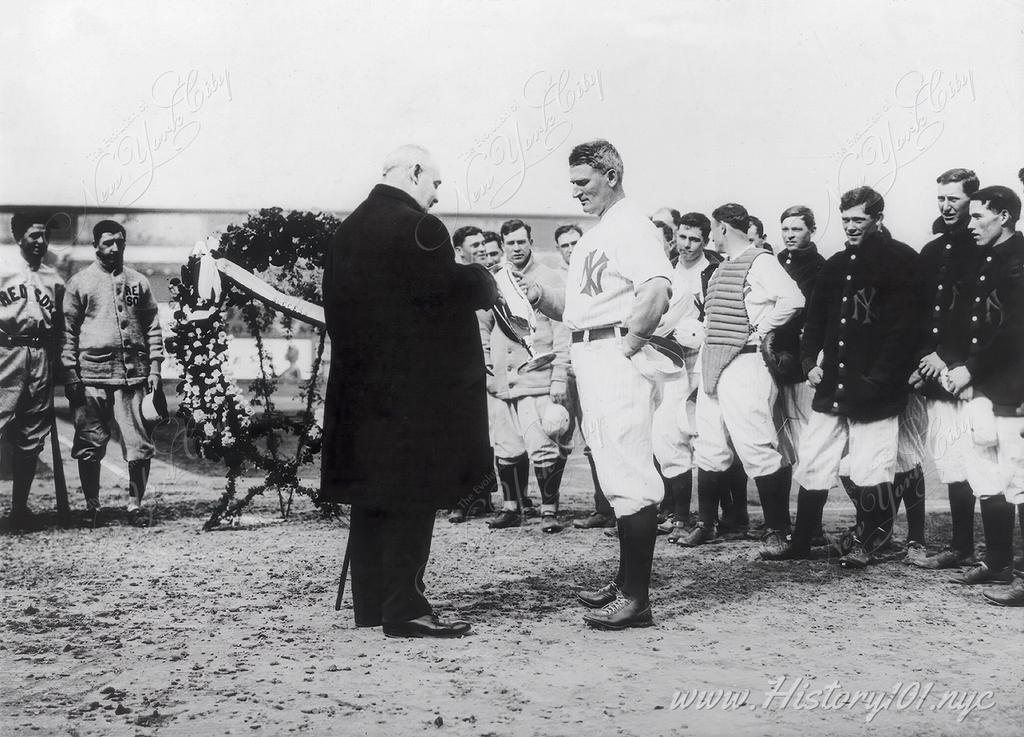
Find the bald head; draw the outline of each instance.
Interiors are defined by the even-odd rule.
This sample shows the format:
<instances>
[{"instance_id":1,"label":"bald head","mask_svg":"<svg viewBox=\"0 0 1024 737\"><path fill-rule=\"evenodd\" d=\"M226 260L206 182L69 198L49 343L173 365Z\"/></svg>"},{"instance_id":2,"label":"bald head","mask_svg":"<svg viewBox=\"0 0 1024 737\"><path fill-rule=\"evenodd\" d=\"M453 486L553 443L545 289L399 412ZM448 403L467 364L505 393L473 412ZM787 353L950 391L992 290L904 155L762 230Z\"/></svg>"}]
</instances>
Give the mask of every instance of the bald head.
<instances>
[{"instance_id":1,"label":"bald head","mask_svg":"<svg viewBox=\"0 0 1024 737\"><path fill-rule=\"evenodd\" d=\"M382 179L384 183L402 190L411 196L426 211L438 201L436 194L441 181L438 167L427 149L416 144L407 144L397 148L385 158L382 168Z\"/></svg>"}]
</instances>

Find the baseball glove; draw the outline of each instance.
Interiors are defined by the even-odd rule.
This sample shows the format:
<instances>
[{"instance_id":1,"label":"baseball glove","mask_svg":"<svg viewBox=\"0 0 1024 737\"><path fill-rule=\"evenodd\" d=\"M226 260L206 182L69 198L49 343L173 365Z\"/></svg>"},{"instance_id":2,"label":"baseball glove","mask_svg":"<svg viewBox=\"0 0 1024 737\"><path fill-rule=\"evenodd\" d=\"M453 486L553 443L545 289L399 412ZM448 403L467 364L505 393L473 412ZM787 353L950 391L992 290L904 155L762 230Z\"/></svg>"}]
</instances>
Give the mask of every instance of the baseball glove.
<instances>
[{"instance_id":1,"label":"baseball glove","mask_svg":"<svg viewBox=\"0 0 1024 737\"><path fill-rule=\"evenodd\" d=\"M782 385L796 384L804 380L803 374L799 358L799 331L791 329L791 325L785 325L768 333L761 344L761 352L766 365L777 384Z\"/></svg>"}]
</instances>

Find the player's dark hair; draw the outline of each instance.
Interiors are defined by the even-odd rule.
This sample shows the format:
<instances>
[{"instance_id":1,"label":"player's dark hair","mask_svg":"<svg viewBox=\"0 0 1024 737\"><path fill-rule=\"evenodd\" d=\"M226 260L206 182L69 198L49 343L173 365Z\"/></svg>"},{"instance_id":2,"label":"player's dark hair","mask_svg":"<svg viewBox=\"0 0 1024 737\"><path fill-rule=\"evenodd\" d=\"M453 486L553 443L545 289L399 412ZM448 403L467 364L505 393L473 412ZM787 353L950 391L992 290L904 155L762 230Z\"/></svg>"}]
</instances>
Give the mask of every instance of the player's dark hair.
<instances>
[{"instance_id":1,"label":"player's dark hair","mask_svg":"<svg viewBox=\"0 0 1024 737\"><path fill-rule=\"evenodd\" d=\"M1009 215L1008 228L1014 229L1021 214L1021 200L1013 190L1007 187L995 185L980 189L969 197L970 201L980 202L988 209L997 214L1005 210Z\"/></svg>"},{"instance_id":2,"label":"player's dark hair","mask_svg":"<svg viewBox=\"0 0 1024 737\"><path fill-rule=\"evenodd\" d=\"M573 148L568 159L569 166L588 165L603 173L613 169L617 172L621 181L624 173L622 159L615 147L605 139L596 139L578 145Z\"/></svg>"},{"instance_id":3,"label":"player's dark hair","mask_svg":"<svg viewBox=\"0 0 1024 737\"><path fill-rule=\"evenodd\" d=\"M1024 184L1024 168L1021 168L1018 173L1018 177L1022 184L1023 186Z\"/></svg>"},{"instance_id":4,"label":"player's dark hair","mask_svg":"<svg viewBox=\"0 0 1024 737\"><path fill-rule=\"evenodd\" d=\"M812 210L806 206L800 205L796 205L785 209L780 216L780 223L791 217L800 217L808 228L813 231L816 227L816 221Z\"/></svg>"},{"instance_id":5,"label":"player's dark hair","mask_svg":"<svg viewBox=\"0 0 1024 737\"><path fill-rule=\"evenodd\" d=\"M842 195L839 206L840 212L862 205L864 206L866 214L876 218L883 214L885 205L883 196L873 189L866 186L861 186L848 191Z\"/></svg>"},{"instance_id":6,"label":"player's dark hair","mask_svg":"<svg viewBox=\"0 0 1024 737\"><path fill-rule=\"evenodd\" d=\"M11 231L15 241L20 242L29 228L34 225L43 225L47 236L53 227L53 217L51 213L40 210L26 210L14 213L11 219Z\"/></svg>"},{"instance_id":7,"label":"player's dark hair","mask_svg":"<svg viewBox=\"0 0 1024 737\"><path fill-rule=\"evenodd\" d=\"M527 233L528 239L532 241L532 229L527 223L519 219L510 219L501 224L500 231L502 238L515 231L521 229L525 229Z\"/></svg>"},{"instance_id":8,"label":"player's dark hair","mask_svg":"<svg viewBox=\"0 0 1024 737\"><path fill-rule=\"evenodd\" d=\"M700 229L702 237L705 242L709 239L711 230L711 223L709 218L702 213L696 212L689 212L680 216L676 225L677 231L680 226L696 227Z\"/></svg>"},{"instance_id":9,"label":"player's dark hair","mask_svg":"<svg viewBox=\"0 0 1024 737\"><path fill-rule=\"evenodd\" d=\"M754 216L749 216L749 220L748 231L751 224L756 228L758 237L763 237L765 233L764 228L763 222L758 218Z\"/></svg>"},{"instance_id":10,"label":"player's dark hair","mask_svg":"<svg viewBox=\"0 0 1024 737\"><path fill-rule=\"evenodd\" d=\"M107 219L98 222L93 228L93 244L97 245L103 233L119 233L126 237L125 227L116 221Z\"/></svg>"},{"instance_id":11,"label":"player's dark hair","mask_svg":"<svg viewBox=\"0 0 1024 737\"><path fill-rule=\"evenodd\" d=\"M477 235L481 235L483 231L478 227L469 225L461 227L454 231L452 237L453 245L457 248L461 248L466 238Z\"/></svg>"},{"instance_id":12,"label":"player's dark hair","mask_svg":"<svg viewBox=\"0 0 1024 737\"><path fill-rule=\"evenodd\" d=\"M576 224L565 224L557 227L554 232L554 239L556 243L561 236L569 232L575 231L579 237L582 237L583 233L580 227Z\"/></svg>"},{"instance_id":13,"label":"player's dark hair","mask_svg":"<svg viewBox=\"0 0 1024 737\"><path fill-rule=\"evenodd\" d=\"M975 172L972 170L964 168L954 168L944 172L937 177L936 183L941 184L949 184L961 182L964 193L969 196L978 191L980 187L980 182Z\"/></svg>"},{"instance_id":14,"label":"player's dark hair","mask_svg":"<svg viewBox=\"0 0 1024 737\"><path fill-rule=\"evenodd\" d=\"M746 209L741 205L734 203L727 203L716 208L712 214L712 218L719 223L725 223L745 233L749 230L749 215Z\"/></svg>"},{"instance_id":15,"label":"player's dark hair","mask_svg":"<svg viewBox=\"0 0 1024 737\"><path fill-rule=\"evenodd\" d=\"M497 233L493 231L482 231L483 239L483 243L485 244L490 242L494 242L500 245L502 241L501 236Z\"/></svg>"}]
</instances>

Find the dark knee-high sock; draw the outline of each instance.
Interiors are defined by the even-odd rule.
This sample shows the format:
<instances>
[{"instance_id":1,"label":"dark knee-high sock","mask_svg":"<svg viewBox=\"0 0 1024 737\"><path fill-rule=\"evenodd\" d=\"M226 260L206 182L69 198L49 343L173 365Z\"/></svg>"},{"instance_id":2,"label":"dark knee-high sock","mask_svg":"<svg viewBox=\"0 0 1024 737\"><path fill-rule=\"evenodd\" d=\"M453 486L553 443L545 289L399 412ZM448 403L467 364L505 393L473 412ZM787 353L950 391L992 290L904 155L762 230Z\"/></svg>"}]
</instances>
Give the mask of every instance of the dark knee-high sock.
<instances>
[{"instance_id":1,"label":"dark knee-high sock","mask_svg":"<svg viewBox=\"0 0 1024 737\"><path fill-rule=\"evenodd\" d=\"M689 516L692 496L693 472L692 470L675 477L671 481L676 484L675 495L675 515L677 520L686 520Z\"/></svg>"},{"instance_id":2,"label":"dark knee-high sock","mask_svg":"<svg viewBox=\"0 0 1024 737\"><path fill-rule=\"evenodd\" d=\"M952 529L951 534L952 538L951 547L960 554L966 556L974 553L974 521L975 499L973 491L967 481L950 483L948 487L948 494L950 506Z\"/></svg>"},{"instance_id":3,"label":"dark knee-high sock","mask_svg":"<svg viewBox=\"0 0 1024 737\"><path fill-rule=\"evenodd\" d=\"M1003 568L1012 563L1012 545L1014 521L1014 505L1006 501L1004 494L982 499L980 505L986 544L985 563L989 568L995 570Z\"/></svg>"},{"instance_id":4,"label":"dark knee-high sock","mask_svg":"<svg viewBox=\"0 0 1024 737\"><path fill-rule=\"evenodd\" d=\"M855 507L856 523L858 529L864 525L864 517L860 494L860 487L852 483L852 478L845 476L839 476L841 483L847 495Z\"/></svg>"},{"instance_id":5,"label":"dark knee-high sock","mask_svg":"<svg viewBox=\"0 0 1024 737\"><path fill-rule=\"evenodd\" d=\"M747 489L748 477L740 461L737 458L727 472L729 488L728 492L731 499L730 516L728 521L735 526L744 527L749 525L749 521L747 497Z\"/></svg>"},{"instance_id":6,"label":"dark knee-high sock","mask_svg":"<svg viewBox=\"0 0 1024 737\"><path fill-rule=\"evenodd\" d=\"M652 504L633 514L620 517L619 521L621 558L625 558L622 592L646 605L649 599L650 579L657 533L657 506Z\"/></svg>"},{"instance_id":7,"label":"dark knee-high sock","mask_svg":"<svg viewBox=\"0 0 1024 737\"><path fill-rule=\"evenodd\" d=\"M535 475L540 489L541 501L542 506L549 507L558 507L560 487L566 462L565 458L557 458L549 467L535 467Z\"/></svg>"},{"instance_id":8,"label":"dark knee-high sock","mask_svg":"<svg viewBox=\"0 0 1024 737\"><path fill-rule=\"evenodd\" d=\"M698 513L700 521L706 526L713 526L719 503L720 495L723 495L726 472L707 471L698 468L697 479Z\"/></svg>"},{"instance_id":9,"label":"dark knee-high sock","mask_svg":"<svg viewBox=\"0 0 1024 737\"><path fill-rule=\"evenodd\" d=\"M38 453L25 453L15 450L12 454L12 512L15 516L26 513L28 509L28 501L38 462Z\"/></svg>"},{"instance_id":10,"label":"dark knee-high sock","mask_svg":"<svg viewBox=\"0 0 1024 737\"><path fill-rule=\"evenodd\" d=\"M145 460L129 461L128 468L130 488L129 494L141 503L147 487L151 464L150 458Z\"/></svg>"},{"instance_id":11,"label":"dark knee-high sock","mask_svg":"<svg viewBox=\"0 0 1024 737\"><path fill-rule=\"evenodd\" d=\"M101 467L99 461L94 461L78 460L78 468L83 494L89 507L95 506L99 504L100 476Z\"/></svg>"},{"instance_id":12,"label":"dark knee-high sock","mask_svg":"<svg viewBox=\"0 0 1024 737\"><path fill-rule=\"evenodd\" d=\"M591 473L594 490L594 497L595 511L599 514L607 516L614 516L613 510L603 492L594 460L589 446L585 446L584 450L584 454L588 461Z\"/></svg>"},{"instance_id":13,"label":"dark knee-high sock","mask_svg":"<svg viewBox=\"0 0 1024 737\"><path fill-rule=\"evenodd\" d=\"M906 513L908 532L908 540L924 544L925 538L925 487L923 469L918 464L912 471L896 475L895 486L894 490L896 495L897 505L902 497Z\"/></svg>"},{"instance_id":14,"label":"dark knee-high sock","mask_svg":"<svg viewBox=\"0 0 1024 737\"><path fill-rule=\"evenodd\" d=\"M823 509L827 500L828 490L810 490L800 487L798 493L796 518L792 535L792 542L798 549L805 549L810 547L812 539L816 530L820 525Z\"/></svg>"}]
</instances>

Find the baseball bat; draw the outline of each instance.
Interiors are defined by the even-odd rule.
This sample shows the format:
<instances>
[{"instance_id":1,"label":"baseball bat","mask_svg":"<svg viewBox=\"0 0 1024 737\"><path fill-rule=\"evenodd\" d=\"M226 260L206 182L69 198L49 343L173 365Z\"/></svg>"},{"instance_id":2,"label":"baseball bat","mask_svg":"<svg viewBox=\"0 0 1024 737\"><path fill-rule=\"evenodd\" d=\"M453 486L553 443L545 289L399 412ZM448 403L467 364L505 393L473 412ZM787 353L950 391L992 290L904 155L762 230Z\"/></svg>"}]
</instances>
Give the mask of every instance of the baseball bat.
<instances>
[{"instance_id":1,"label":"baseball bat","mask_svg":"<svg viewBox=\"0 0 1024 737\"><path fill-rule=\"evenodd\" d=\"M50 407L51 417L50 438L52 458L52 467L54 479L54 490L58 515L63 519L70 516L70 507L67 487L57 430L53 399L51 393Z\"/></svg>"}]
</instances>

